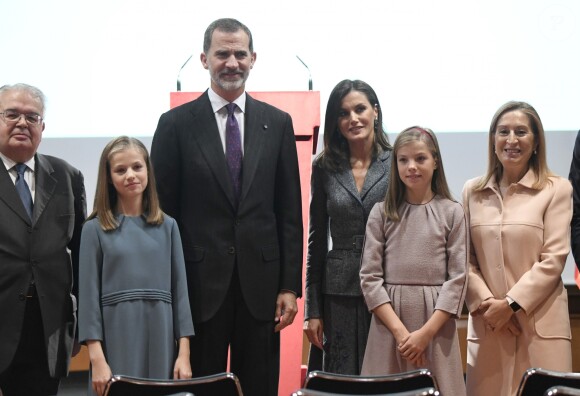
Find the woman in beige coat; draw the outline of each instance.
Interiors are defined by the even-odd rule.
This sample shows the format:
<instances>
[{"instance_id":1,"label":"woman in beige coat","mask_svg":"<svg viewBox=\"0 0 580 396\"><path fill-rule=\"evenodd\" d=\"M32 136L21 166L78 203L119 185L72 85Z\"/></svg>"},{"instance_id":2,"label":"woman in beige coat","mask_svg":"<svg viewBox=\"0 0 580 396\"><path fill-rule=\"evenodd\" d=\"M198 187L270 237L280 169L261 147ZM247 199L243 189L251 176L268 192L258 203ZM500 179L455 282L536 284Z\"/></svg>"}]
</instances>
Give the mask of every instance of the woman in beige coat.
<instances>
[{"instance_id":1,"label":"woman in beige coat","mask_svg":"<svg viewBox=\"0 0 580 396\"><path fill-rule=\"evenodd\" d=\"M489 132L489 163L486 175L466 182L463 194L464 206L469 222L471 240L469 277L466 301L470 314L468 323L467 392L470 396L484 395L512 395L516 393L521 377L527 368L536 367L560 371L572 371L571 336L566 290L560 277L570 248L570 223L572 212L572 189L569 181L553 174L547 167L545 139L541 120L533 107L524 102L507 102L494 115Z\"/></svg>"}]
</instances>

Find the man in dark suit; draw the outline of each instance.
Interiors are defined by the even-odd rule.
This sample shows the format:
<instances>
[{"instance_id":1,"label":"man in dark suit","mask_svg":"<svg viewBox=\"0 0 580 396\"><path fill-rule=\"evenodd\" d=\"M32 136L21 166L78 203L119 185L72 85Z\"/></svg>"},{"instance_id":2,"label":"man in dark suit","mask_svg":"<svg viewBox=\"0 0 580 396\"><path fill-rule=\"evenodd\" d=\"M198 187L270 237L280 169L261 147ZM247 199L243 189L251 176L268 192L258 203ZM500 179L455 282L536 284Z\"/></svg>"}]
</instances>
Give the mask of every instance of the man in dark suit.
<instances>
[{"instance_id":1,"label":"man in dark suit","mask_svg":"<svg viewBox=\"0 0 580 396\"><path fill-rule=\"evenodd\" d=\"M152 142L152 157L162 208L179 222L185 257L190 299L196 332L191 341L191 359L194 376L205 375L226 371L228 347L231 346L231 371L238 375L245 395L277 395L279 371L279 331L291 324L297 311L296 298L301 296L303 241L301 198L297 153L291 118L288 114L254 99L245 92L245 82L256 59L249 28L234 19L221 19L210 24L205 33L203 52L200 57L202 64L210 73L211 87L198 99L171 110L161 116Z\"/></svg>"},{"instance_id":2,"label":"man in dark suit","mask_svg":"<svg viewBox=\"0 0 580 396\"><path fill-rule=\"evenodd\" d=\"M0 388L5 396L22 395L54 395L58 392L59 379L67 375L73 344L76 321L76 301L72 293L73 280L78 264L78 250L82 224L86 216L86 206L83 176L79 171L60 159L36 153L44 128L44 95L37 88L24 84L0 87L0 220Z\"/></svg>"}]
</instances>

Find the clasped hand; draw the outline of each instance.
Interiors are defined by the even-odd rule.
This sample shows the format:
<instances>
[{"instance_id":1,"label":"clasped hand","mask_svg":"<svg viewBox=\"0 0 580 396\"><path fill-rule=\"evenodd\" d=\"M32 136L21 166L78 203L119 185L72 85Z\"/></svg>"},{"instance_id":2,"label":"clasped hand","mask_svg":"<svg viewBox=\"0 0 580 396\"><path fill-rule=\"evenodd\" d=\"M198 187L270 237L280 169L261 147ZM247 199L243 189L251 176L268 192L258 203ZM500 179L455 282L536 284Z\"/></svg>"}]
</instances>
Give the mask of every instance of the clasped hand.
<instances>
[{"instance_id":1,"label":"clasped hand","mask_svg":"<svg viewBox=\"0 0 580 396\"><path fill-rule=\"evenodd\" d=\"M399 340L397 340L398 343L397 348L402 357L411 363L418 367L427 365L427 360L424 353L431 339L423 328L421 328L408 334Z\"/></svg>"},{"instance_id":2,"label":"clasped hand","mask_svg":"<svg viewBox=\"0 0 580 396\"><path fill-rule=\"evenodd\" d=\"M481 315L484 322L487 328L495 333L507 332L513 335L519 335L521 331L520 327L512 310L504 299L489 298L481 303L477 310L471 313L473 317Z\"/></svg>"}]
</instances>

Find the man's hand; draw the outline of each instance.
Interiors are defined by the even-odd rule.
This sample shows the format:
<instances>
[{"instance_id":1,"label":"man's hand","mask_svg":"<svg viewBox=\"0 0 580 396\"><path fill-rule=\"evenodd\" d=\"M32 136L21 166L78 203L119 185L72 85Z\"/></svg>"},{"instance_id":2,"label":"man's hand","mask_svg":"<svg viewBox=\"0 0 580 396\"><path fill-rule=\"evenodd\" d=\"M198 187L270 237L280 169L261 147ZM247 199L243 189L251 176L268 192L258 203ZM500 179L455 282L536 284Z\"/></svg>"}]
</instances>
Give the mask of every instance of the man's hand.
<instances>
[{"instance_id":1,"label":"man's hand","mask_svg":"<svg viewBox=\"0 0 580 396\"><path fill-rule=\"evenodd\" d=\"M293 323L294 318L298 311L296 299L296 295L292 292L288 291L281 291L278 295L276 303L275 321L278 322L275 328L275 332L279 332L287 326Z\"/></svg>"}]
</instances>

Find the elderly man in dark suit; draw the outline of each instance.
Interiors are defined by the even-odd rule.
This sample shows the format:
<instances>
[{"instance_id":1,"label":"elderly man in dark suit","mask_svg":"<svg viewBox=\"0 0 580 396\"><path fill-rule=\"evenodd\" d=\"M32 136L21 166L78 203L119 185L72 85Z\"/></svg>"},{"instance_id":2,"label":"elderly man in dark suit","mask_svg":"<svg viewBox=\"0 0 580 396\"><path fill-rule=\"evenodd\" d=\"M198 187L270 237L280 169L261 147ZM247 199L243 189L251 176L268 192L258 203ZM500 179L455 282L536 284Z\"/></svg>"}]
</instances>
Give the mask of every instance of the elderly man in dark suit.
<instances>
[{"instance_id":1,"label":"elderly man in dark suit","mask_svg":"<svg viewBox=\"0 0 580 396\"><path fill-rule=\"evenodd\" d=\"M37 88L24 84L0 87L0 221L0 388L5 396L22 395L54 395L58 392L59 379L67 374L72 351L76 321L76 300L72 293L73 280L78 264L78 250L82 224L86 216L85 190L82 173L62 160L36 153L44 128L44 95Z\"/></svg>"},{"instance_id":2,"label":"elderly man in dark suit","mask_svg":"<svg viewBox=\"0 0 580 396\"><path fill-rule=\"evenodd\" d=\"M191 341L191 361L194 376L226 371L228 347L231 346L231 371L238 375L245 395L277 395L279 372L279 331L292 322L297 311L296 297L300 297L303 249L302 208L297 153L291 117L286 113L254 99L245 92L245 82L256 59L249 28L234 19L221 19L210 24L205 33L203 52L200 57L202 64L210 73L211 87L199 98L161 115L152 143L152 157L162 209L178 221L182 237L192 311L197 334Z\"/></svg>"}]
</instances>

